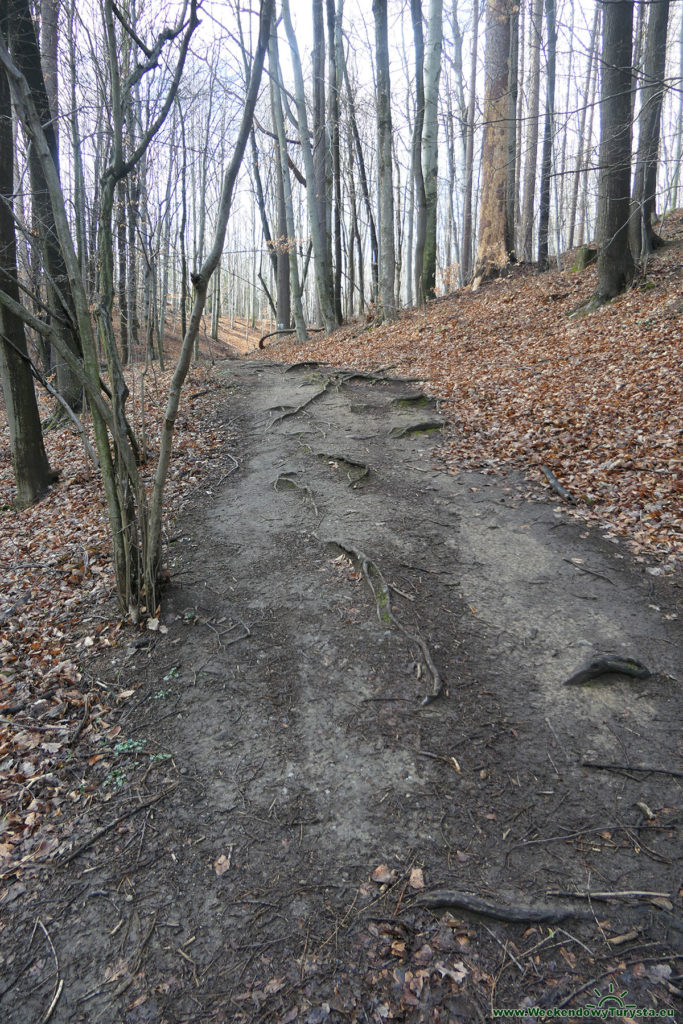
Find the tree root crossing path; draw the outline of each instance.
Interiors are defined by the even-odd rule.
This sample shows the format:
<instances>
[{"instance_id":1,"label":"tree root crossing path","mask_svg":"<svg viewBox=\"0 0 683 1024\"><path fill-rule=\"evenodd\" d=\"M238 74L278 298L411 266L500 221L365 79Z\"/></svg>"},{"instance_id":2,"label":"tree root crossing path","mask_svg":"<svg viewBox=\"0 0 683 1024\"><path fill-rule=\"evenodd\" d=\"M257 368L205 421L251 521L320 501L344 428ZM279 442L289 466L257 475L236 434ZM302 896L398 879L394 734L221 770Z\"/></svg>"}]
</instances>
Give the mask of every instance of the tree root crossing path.
<instances>
[{"instance_id":1,"label":"tree root crossing path","mask_svg":"<svg viewBox=\"0 0 683 1024\"><path fill-rule=\"evenodd\" d=\"M120 714L121 784L108 802L94 802L54 860L13 904L15 959L1 986L0 1016L10 1024L49 1017L54 1022L212 1022L485 1021L495 1006L576 1006L609 983L634 1005L668 1007L681 970L674 965L681 774L677 759L680 620L676 616L677 580L662 579L521 476L445 472L435 453L443 425L436 403L387 370L358 375L309 363L290 366L235 360L216 367L228 389L225 407L232 463L227 477L207 484L194 509L172 528L172 579L159 620L167 632L149 634L97 668L105 684L135 695Z\"/></svg>"}]
</instances>

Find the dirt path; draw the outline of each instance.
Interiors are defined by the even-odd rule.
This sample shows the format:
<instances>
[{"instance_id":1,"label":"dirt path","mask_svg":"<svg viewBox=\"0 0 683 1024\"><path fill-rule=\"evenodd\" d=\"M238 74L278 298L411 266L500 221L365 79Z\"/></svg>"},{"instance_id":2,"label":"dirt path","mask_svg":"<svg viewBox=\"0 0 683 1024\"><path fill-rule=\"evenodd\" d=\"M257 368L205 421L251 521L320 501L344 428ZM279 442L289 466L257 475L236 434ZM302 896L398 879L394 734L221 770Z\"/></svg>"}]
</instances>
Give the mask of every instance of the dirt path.
<instances>
[{"instance_id":1,"label":"dirt path","mask_svg":"<svg viewBox=\"0 0 683 1024\"><path fill-rule=\"evenodd\" d=\"M0 1016L8 1022L40 1021L55 997L53 1024L165 1022L482 1021L494 1007L556 1006L584 1004L612 986L635 1006L670 1008L680 983L673 960L680 777L677 758L680 625L674 606L678 586L650 575L625 550L570 520L519 479L442 472L433 457L439 413L407 397L407 384L336 376L319 369L231 361L220 370L231 389L224 413L241 437L231 474L215 484L173 537L174 580L165 605L165 633L106 666L108 684L132 693L121 717L119 791L88 820L77 821L62 857L4 908L14 925L1 931ZM647 680L610 675L582 687L562 684L591 657L609 653L637 659L653 671ZM504 917L523 907L522 923L420 905L426 894L447 889L478 895ZM634 892L654 895L570 899L570 894ZM550 913L550 923L532 921L539 907ZM587 761L631 770L587 767Z\"/></svg>"}]
</instances>

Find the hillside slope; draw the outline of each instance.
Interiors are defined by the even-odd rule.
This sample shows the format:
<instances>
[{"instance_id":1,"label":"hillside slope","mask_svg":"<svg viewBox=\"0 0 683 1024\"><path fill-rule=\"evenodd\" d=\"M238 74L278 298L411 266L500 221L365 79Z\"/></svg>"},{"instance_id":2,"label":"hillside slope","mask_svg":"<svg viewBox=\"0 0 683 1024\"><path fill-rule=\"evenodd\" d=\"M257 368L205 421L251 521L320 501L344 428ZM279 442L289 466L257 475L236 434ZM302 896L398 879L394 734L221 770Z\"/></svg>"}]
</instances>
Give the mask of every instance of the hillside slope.
<instances>
[{"instance_id":1,"label":"hillside slope","mask_svg":"<svg viewBox=\"0 0 683 1024\"><path fill-rule=\"evenodd\" d=\"M329 338L300 345L290 341L267 345L268 356L281 361L312 359L366 369L389 366L401 375L425 377L427 390L438 397L450 427L437 451L453 473L463 466L489 469L524 468L532 479L548 487L540 467L548 467L578 502L574 514L600 521L607 532L621 533L641 556L657 556L656 572L667 572L683 554L682 372L683 358L683 210L669 216L662 232L669 244L651 258L646 277L614 302L587 317L569 316L595 288L595 268L572 273L573 254L568 254L563 269L540 274L531 267L517 267L509 277L488 284L475 293L464 288L431 304L423 311L405 311L391 324L353 322Z\"/></svg>"}]
</instances>

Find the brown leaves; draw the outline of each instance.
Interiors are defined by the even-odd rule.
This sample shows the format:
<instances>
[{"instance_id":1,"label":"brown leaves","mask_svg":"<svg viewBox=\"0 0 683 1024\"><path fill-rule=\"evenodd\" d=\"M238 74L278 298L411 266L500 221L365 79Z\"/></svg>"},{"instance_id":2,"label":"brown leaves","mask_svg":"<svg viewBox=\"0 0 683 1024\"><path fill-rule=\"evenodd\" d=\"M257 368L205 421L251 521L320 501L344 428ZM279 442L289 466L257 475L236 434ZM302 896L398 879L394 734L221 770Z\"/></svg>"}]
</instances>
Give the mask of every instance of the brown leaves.
<instances>
[{"instance_id":1,"label":"brown leaves","mask_svg":"<svg viewBox=\"0 0 683 1024\"><path fill-rule=\"evenodd\" d=\"M0 877L48 855L58 846L50 824L64 802L78 803L92 793L91 781L76 789L64 782L60 771L68 753L70 766L88 775L110 755L102 752L100 740L114 738L109 721L114 699L87 670L89 660L113 647L126 633L114 602L109 537L99 475L87 460L79 436L68 427L45 434L51 466L61 469L60 482L36 505L17 512L12 506L14 489L5 416L0 417L0 449L6 456L0 465L0 798L4 812ZM222 386L209 369L192 370L184 410L185 430L180 431L168 490L167 515L176 515L200 483L224 456L227 438L214 410L223 399ZM162 409L171 373L146 376L146 429L149 452L154 453L158 444L157 413ZM140 396L140 370L134 369L135 384L131 381L131 395ZM131 418L139 421L137 399L131 399ZM154 459L143 468L149 480L154 470ZM118 694L120 701L136 691Z\"/></svg>"},{"instance_id":2,"label":"brown leaves","mask_svg":"<svg viewBox=\"0 0 683 1024\"><path fill-rule=\"evenodd\" d=\"M539 470L546 464L581 504L569 514L597 521L606 532L621 534L638 554L655 555L668 566L683 555L681 424L683 341L680 300L681 248L673 246L659 252L648 266L648 290L634 289L586 318L570 320L569 315L595 288L595 269L579 274L555 271L540 275L522 269L473 293L466 289L431 304L418 313L408 311L392 323L366 330L358 322L302 347L289 342L273 345L268 354L284 360L312 358L365 369L391 364L393 374L428 377L427 390L443 399L442 408L452 429L437 453L454 473L463 464L483 469L522 468L555 500ZM667 224L669 236L683 236L683 215L675 214Z\"/></svg>"}]
</instances>

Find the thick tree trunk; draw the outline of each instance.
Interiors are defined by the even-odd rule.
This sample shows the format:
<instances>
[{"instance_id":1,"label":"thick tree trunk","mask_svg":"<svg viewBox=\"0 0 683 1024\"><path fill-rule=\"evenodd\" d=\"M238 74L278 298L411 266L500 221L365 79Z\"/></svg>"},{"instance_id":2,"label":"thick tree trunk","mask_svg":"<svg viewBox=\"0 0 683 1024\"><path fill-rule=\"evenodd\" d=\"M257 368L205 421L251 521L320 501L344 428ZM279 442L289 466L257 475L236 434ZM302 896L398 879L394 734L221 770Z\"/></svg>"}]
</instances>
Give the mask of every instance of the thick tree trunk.
<instances>
[{"instance_id":1,"label":"thick tree trunk","mask_svg":"<svg viewBox=\"0 0 683 1024\"><path fill-rule=\"evenodd\" d=\"M634 266L628 239L628 226L630 207L631 147L631 107L633 0L603 0L603 22L600 167L597 232L598 252L598 281L594 300L599 303L607 301L622 292L633 278Z\"/></svg>"},{"instance_id":2,"label":"thick tree trunk","mask_svg":"<svg viewBox=\"0 0 683 1024\"><path fill-rule=\"evenodd\" d=\"M646 47L640 109L638 121L638 148L633 193L633 206L630 224L630 243L633 256L637 259L652 251L659 240L653 229L652 220L655 209L655 202L661 115L665 83L664 84L669 8L669 0L659 0L649 8Z\"/></svg>"},{"instance_id":3,"label":"thick tree trunk","mask_svg":"<svg viewBox=\"0 0 683 1024\"><path fill-rule=\"evenodd\" d=\"M509 63L511 20L513 16L514 0L487 0L485 67L486 77L484 112L485 122L482 155L483 179L477 260L473 287L477 287L484 279L497 276L510 262L511 244L507 232L507 205L508 105Z\"/></svg>"},{"instance_id":4,"label":"thick tree trunk","mask_svg":"<svg viewBox=\"0 0 683 1024\"><path fill-rule=\"evenodd\" d=\"M380 242L380 297L381 315L385 320L393 318L396 314L394 285L395 279L394 214L392 162L392 131L388 39L387 0L373 0L373 12L375 23L377 78L377 106Z\"/></svg>"}]
</instances>

